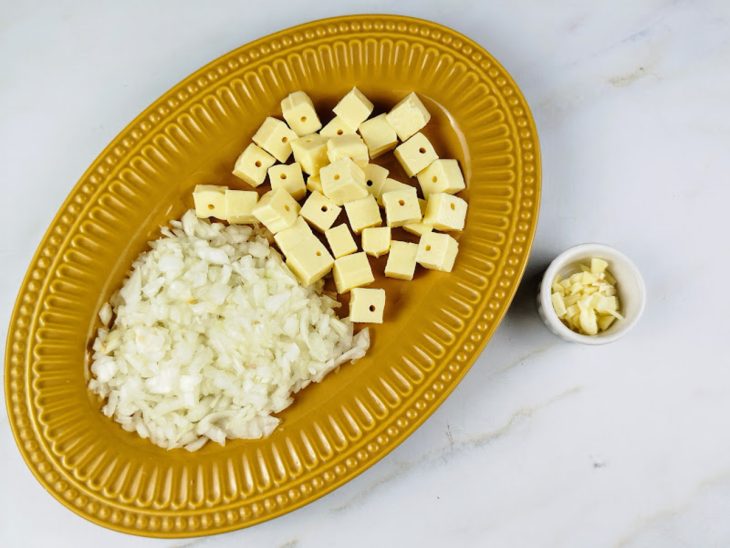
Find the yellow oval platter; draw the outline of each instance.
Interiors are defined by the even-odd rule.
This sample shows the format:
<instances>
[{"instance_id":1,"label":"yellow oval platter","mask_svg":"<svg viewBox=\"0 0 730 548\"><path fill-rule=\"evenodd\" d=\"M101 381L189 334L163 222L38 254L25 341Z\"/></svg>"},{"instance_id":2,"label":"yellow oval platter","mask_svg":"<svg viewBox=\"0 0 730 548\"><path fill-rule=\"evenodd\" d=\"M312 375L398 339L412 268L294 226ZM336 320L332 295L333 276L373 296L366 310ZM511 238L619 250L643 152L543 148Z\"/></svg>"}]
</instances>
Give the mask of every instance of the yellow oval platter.
<instances>
[{"instance_id":1,"label":"yellow oval platter","mask_svg":"<svg viewBox=\"0 0 730 548\"><path fill-rule=\"evenodd\" d=\"M35 476L52 495L76 513L96 523L123 532L156 537L198 536L238 529L284 514L324 495L373 465L414 431L451 392L480 353L506 311L525 267L537 220L540 192L540 160L536 129L525 100L507 71L477 43L454 31L431 22L391 15L360 15L316 21L273 34L232 51L194 73L157 100L116 137L80 179L60 209L33 258L21 288L9 328L6 353L5 386L9 417L20 451ZM192 206L191 191L196 184L212 183L243 187L230 173L235 159L266 115L280 116L279 100L298 88L312 96L320 113L327 112L355 84L383 111L411 91L418 93L433 116L425 131L442 157L458 159L465 173L469 211L454 272L419 271L411 283L377 277L378 286L387 289L389 308L383 324L373 327L373 343L367 356L303 390L281 415L282 425L266 440L209 443L199 452L166 451L125 430L100 412L101 401L87 391L90 344L98 328L97 311L120 285L134 258L159 234L159 228Z\"/></svg>"}]
</instances>

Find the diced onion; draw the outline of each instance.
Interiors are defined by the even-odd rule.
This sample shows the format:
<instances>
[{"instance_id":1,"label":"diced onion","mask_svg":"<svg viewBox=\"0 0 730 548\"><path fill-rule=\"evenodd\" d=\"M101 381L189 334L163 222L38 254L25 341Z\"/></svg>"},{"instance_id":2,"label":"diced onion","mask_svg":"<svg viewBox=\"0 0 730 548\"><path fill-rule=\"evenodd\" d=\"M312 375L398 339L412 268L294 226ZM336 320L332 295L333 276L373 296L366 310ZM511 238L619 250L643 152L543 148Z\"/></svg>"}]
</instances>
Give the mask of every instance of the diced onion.
<instances>
[{"instance_id":1,"label":"diced onion","mask_svg":"<svg viewBox=\"0 0 730 548\"><path fill-rule=\"evenodd\" d=\"M197 219L193 210L162 230L163 237L150 243L150 250L138 257L120 291L98 312L102 325L93 346L90 389L106 400L101 412L117 421L125 429L168 449L184 447L191 452L201 448L209 439L224 445L226 439L268 437L280 421L274 415L292 403L291 395L312 382L317 382L342 363L363 357L370 345L367 329L354 336L352 323L335 315L337 302L321 293L321 287L302 288L262 232L250 226L225 225Z\"/></svg>"}]
</instances>

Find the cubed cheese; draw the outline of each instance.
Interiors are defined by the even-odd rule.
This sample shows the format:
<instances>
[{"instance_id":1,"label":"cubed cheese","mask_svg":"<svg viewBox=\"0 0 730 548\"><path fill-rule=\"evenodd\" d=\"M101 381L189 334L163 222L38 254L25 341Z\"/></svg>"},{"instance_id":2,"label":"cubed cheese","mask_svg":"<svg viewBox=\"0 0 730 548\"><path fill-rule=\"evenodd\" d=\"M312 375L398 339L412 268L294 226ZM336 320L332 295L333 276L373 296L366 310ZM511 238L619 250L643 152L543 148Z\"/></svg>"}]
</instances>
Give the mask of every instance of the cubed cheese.
<instances>
[{"instance_id":1,"label":"cubed cheese","mask_svg":"<svg viewBox=\"0 0 730 548\"><path fill-rule=\"evenodd\" d=\"M304 198L307 192L301 168L299 163L295 162L291 164L281 164L273 166L268 170L269 178L272 189L276 189L281 188L290 194L294 199L298 201Z\"/></svg>"},{"instance_id":2,"label":"cubed cheese","mask_svg":"<svg viewBox=\"0 0 730 548\"><path fill-rule=\"evenodd\" d=\"M315 237L311 229L303 217L298 217L292 226L281 231L274 235L274 239L280 250L286 255L290 254L294 250L301 245L302 242L307 240L311 237Z\"/></svg>"},{"instance_id":3,"label":"cubed cheese","mask_svg":"<svg viewBox=\"0 0 730 548\"><path fill-rule=\"evenodd\" d=\"M362 123L358 129L367 147L371 158L375 158L392 149L398 144L398 138L395 131L388 122L384 113L373 118Z\"/></svg>"},{"instance_id":4,"label":"cubed cheese","mask_svg":"<svg viewBox=\"0 0 730 548\"><path fill-rule=\"evenodd\" d=\"M322 125L319 119L311 99L304 91L295 91L281 101L281 105L283 116L290 128L300 136L313 133L321 129Z\"/></svg>"},{"instance_id":5,"label":"cubed cheese","mask_svg":"<svg viewBox=\"0 0 730 548\"><path fill-rule=\"evenodd\" d=\"M403 229L410 233L420 236L433 230L433 226L422 222L416 223L410 223L403 225ZM419 198L418 200L419 206L422 216L425 215L426 208L427 204L426 200Z\"/></svg>"},{"instance_id":6,"label":"cubed cheese","mask_svg":"<svg viewBox=\"0 0 730 548\"><path fill-rule=\"evenodd\" d=\"M324 245L319 239L313 236L304 239L286 255L286 264L305 286L309 285L325 276L332 268L334 260Z\"/></svg>"},{"instance_id":7,"label":"cubed cheese","mask_svg":"<svg viewBox=\"0 0 730 548\"><path fill-rule=\"evenodd\" d=\"M464 226L467 210L467 202L460 198L449 194L441 193L436 193L429 196L423 221L424 223L433 225L435 229L446 231L462 230Z\"/></svg>"},{"instance_id":8,"label":"cubed cheese","mask_svg":"<svg viewBox=\"0 0 730 548\"><path fill-rule=\"evenodd\" d=\"M344 293L355 287L366 285L373 282L374 278L367 256L364 252L359 252L336 259L334 264L333 275L338 293Z\"/></svg>"},{"instance_id":9,"label":"cubed cheese","mask_svg":"<svg viewBox=\"0 0 730 548\"><path fill-rule=\"evenodd\" d=\"M442 192L452 194L459 192L465 188L465 184L462 172L457 161L453 159L437 159L430 164L427 168L417 174L417 177L424 196L427 197L431 194Z\"/></svg>"},{"instance_id":10,"label":"cubed cheese","mask_svg":"<svg viewBox=\"0 0 730 548\"><path fill-rule=\"evenodd\" d=\"M384 182L378 186L375 187L374 193L377 201L380 206L384 206L382 198L385 193L394 191L409 190L415 190L415 188L409 185L396 180L391 178L386 178Z\"/></svg>"},{"instance_id":11,"label":"cubed cheese","mask_svg":"<svg viewBox=\"0 0 730 548\"><path fill-rule=\"evenodd\" d=\"M391 238L391 228L386 226L384 227L373 227L364 229L361 236L361 242L363 251L374 257L378 257L386 254L390 250Z\"/></svg>"},{"instance_id":12,"label":"cubed cheese","mask_svg":"<svg viewBox=\"0 0 730 548\"><path fill-rule=\"evenodd\" d=\"M353 128L339 117L336 116L320 130L319 134L324 137L329 138L345 135L356 135L356 128Z\"/></svg>"},{"instance_id":13,"label":"cubed cheese","mask_svg":"<svg viewBox=\"0 0 730 548\"><path fill-rule=\"evenodd\" d=\"M252 223L257 220L253 215L253 210L256 206L258 201L258 194L254 191L246 191L242 190L226 189L225 194L225 220L232 224L241 224Z\"/></svg>"},{"instance_id":14,"label":"cubed cheese","mask_svg":"<svg viewBox=\"0 0 730 548\"><path fill-rule=\"evenodd\" d=\"M343 158L350 158L359 166L364 169L368 164L369 160L368 149L362 139L357 135L342 135L344 136L332 137L327 143L327 151L329 162L333 163Z\"/></svg>"},{"instance_id":15,"label":"cubed cheese","mask_svg":"<svg viewBox=\"0 0 730 548\"><path fill-rule=\"evenodd\" d=\"M363 198L345 203L344 205L350 225L353 231L358 234L364 229L382 224L382 220L379 208L375 198L369 194Z\"/></svg>"},{"instance_id":16,"label":"cubed cheese","mask_svg":"<svg viewBox=\"0 0 730 548\"><path fill-rule=\"evenodd\" d=\"M356 200L364 197L368 195L367 187L365 184L365 175L362 169L349 158L344 158L321 169L320 174L324 194L338 205L342 205L346 202Z\"/></svg>"},{"instance_id":17,"label":"cubed cheese","mask_svg":"<svg viewBox=\"0 0 730 548\"><path fill-rule=\"evenodd\" d=\"M336 259L353 253L357 251L357 246L346 224L343 223L329 229L325 232L325 236L329 245L333 255Z\"/></svg>"},{"instance_id":18,"label":"cubed cheese","mask_svg":"<svg viewBox=\"0 0 730 548\"><path fill-rule=\"evenodd\" d=\"M381 166L376 164L370 163L363 168L365 174L366 184L369 192L377 199L380 194L380 189L387 179L389 171Z\"/></svg>"},{"instance_id":19,"label":"cubed cheese","mask_svg":"<svg viewBox=\"0 0 730 548\"><path fill-rule=\"evenodd\" d=\"M317 191L313 191L308 197L301 210L301 215L311 224L320 231L324 232L332 226L339 215L342 209L331 200Z\"/></svg>"},{"instance_id":20,"label":"cubed cheese","mask_svg":"<svg viewBox=\"0 0 730 548\"><path fill-rule=\"evenodd\" d=\"M280 188L276 190L272 190L262 196L257 205L253 211L253 215L270 230L274 234L293 225L297 218L300 207L298 203L292 198L290 194Z\"/></svg>"},{"instance_id":21,"label":"cubed cheese","mask_svg":"<svg viewBox=\"0 0 730 548\"><path fill-rule=\"evenodd\" d=\"M428 269L437 270L448 272L452 270L458 251L458 242L454 238L447 234L430 232L423 235L419 241L416 261L421 265Z\"/></svg>"},{"instance_id":22,"label":"cubed cheese","mask_svg":"<svg viewBox=\"0 0 730 548\"><path fill-rule=\"evenodd\" d=\"M429 140L420 132L414 135L405 142L396 148L394 153L396 157L408 176L412 177L429 166L438 156Z\"/></svg>"},{"instance_id":23,"label":"cubed cheese","mask_svg":"<svg viewBox=\"0 0 730 548\"><path fill-rule=\"evenodd\" d=\"M320 175L310 175L307 179L306 188L311 192L316 192L323 193L323 189L321 184Z\"/></svg>"},{"instance_id":24,"label":"cubed cheese","mask_svg":"<svg viewBox=\"0 0 730 548\"><path fill-rule=\"evenodd\" d=\"M403 225L403 229L408 232L415 235L421 236L432 231L434 226L420 222L422 223L411 223Z\"/></svg>"},{"instance_id":25,"label":"cubed cheese","mask_svg":"<svg viewBox=\"0 0 730 548\"><path fill-rule=\"evenodd\" d=\"M290 143L298 138L297 134L293 131L282 121L272 117L267 117L252 138L255 143L267 152L273 156L280 162L286 162L292 151Z\"/></svg>"},{"instance_id":26,"label":"cubed cheese","mask_svg":"<svg viewBox=\"0 0 730 548\"><path fill-rule=\"evenodd\" d=\"M232 174L241 179L248 184L254 187L258 186L264 182L268 169L276 162L275 158L259 147L255 144L251 142L237 159Z\"/></svg>"},{"instance_id":27,"label":"cubed cheese","mask_svg":"<svg viewBox=\"0 0 730 548\"><path fill-rule=\"evenodd\" d=\"M209 185L197 185L194 190L193 197L197 217L202 218L214 217L223 220L225 219L225 195L227 187L223 186Z\"/></svg>"},{"instance_id":28,"label":"cubed cheese","mask_svg":"<svg viewBox=\"0 0 730 548\"><path fill-rule=\"evenodd\" d=\"M361 91L355 87L343 97L333 109L336 115L352 128L357 128L369 117L373 110L374 106Z\"/></svg>"},{"instance_id":29,"label":"cubed cheese","mask_svg":"<svg viewBox=\"0 0 730 548\"><path fill-rule=\"evenodd\" d=\"M385 209L387 226L394 227L402 226L406 224L417 223L421 221L421 212L415 188L409 187L408 189L391 191L383 194L382 199Z\"/></svg>"},{"instance_id":30,"label":"cubed cheese","mask_svg":"<svg viewBox=\"0 0 730 548\"><path fill-rule=\"evenodd\" d=\"M312 134L304 136L292 141L291 146L295 161L299 163L303 171L310 175L317 175L322 167L329 163L327 156L327 139L317 134Z\"/></svg>"},{"instance_id":31,"label":"cubed cheese","mask_svg":"<svg viewBox=\"0 0 730 548\"><path fill-rule=\"evenodd\" d=\"M385 269L385 276L393 278L407 280L412 280L415 269L418 244L396 240L391 242L391 246Z\"/></svg>"},{"instance_id":32,"label":"cubed cheese","mask_svg":"<svg viewBox=\"0 0 730 548\"><path fill-rule=\"evenodd\" d=\"M385 289L365 288L353 288L351 292L349 307L350 311L349 318L352 322L363 323L382 323L386 298Z\"/></svg>"},{"instance_id":33,"label":"cubed cheese","mask_svg":"<svg viewBox=\"0 0 730 548\"><path fill-rule=\"evenodd\" d=\"M396 104L386 116L388 122L393 127L399 138L403 141L407 140L426 125L430 119L430 114L421 101L415 93L411 93Z\"/></svg>"}]
</instances>

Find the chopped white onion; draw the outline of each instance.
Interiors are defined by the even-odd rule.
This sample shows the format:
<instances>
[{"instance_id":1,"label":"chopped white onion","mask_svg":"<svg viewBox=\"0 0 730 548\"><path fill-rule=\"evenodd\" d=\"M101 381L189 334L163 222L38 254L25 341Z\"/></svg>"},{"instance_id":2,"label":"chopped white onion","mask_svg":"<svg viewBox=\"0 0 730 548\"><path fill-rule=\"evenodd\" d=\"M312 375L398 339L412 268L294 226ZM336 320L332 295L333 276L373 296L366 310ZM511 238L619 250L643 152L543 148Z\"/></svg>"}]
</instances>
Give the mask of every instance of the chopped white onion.
<instances>
[{"instance_id":1,"label":"chopped white onion","mask_svg":"<svg viewBox=\"0 0 730 548\"><path fill-rule=\"evenodd\" d=\"M369 346L369 335L366 329L353 336L353 323L336 315L337 302L321 293L321 286L302 288L270 244L262 231L248 227L202 221L191 211L162 230L163 237L150 243L150 250L138 257L121 289L98 313L103 326L95 339L89 389L107 400L101 411L125 428L165 448L200 449L209 440L224 444L227 438L258 438L269 435L280 421L272 415L291 405L293 393L322 378L342 363L363 357Z\"/></svg>"}]
</instances>

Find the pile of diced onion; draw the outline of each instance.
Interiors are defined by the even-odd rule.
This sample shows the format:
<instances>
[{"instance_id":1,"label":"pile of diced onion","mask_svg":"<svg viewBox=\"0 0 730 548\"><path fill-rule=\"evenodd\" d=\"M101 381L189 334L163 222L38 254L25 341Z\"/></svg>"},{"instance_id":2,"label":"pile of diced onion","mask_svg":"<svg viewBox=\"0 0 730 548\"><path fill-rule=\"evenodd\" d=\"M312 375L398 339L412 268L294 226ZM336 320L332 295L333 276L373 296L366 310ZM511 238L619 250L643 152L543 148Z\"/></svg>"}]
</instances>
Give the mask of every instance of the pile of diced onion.
<instances>
[{"instance_id":1,"label":"pile of diced onion","mask_svg":"<svg viewBox=\"0 0 730 548\"><path fill-rule=\"evenodd\" d=\"M227 438L258 438L269 435L280 421L274 415L292 403L292 394L321 379L340 364L364 356L370 343L367 328L354 335L351 321L336 316L337 301L321 293L321 283L304 288L289 271L260 228L212 223L199 219L190 211L162 231L163 237L150 243L151 249L138 258L119 292L99 311L103 326L94 343L89 388L106 400L102 411L128 429L164 448L200 449L209 439L224 445Z\"/></svg>"}]
</instances>

